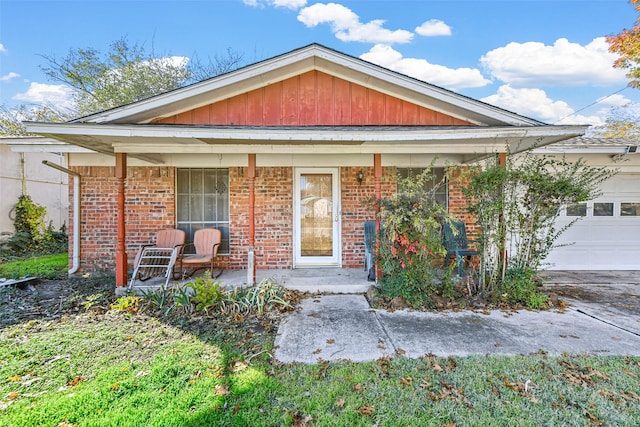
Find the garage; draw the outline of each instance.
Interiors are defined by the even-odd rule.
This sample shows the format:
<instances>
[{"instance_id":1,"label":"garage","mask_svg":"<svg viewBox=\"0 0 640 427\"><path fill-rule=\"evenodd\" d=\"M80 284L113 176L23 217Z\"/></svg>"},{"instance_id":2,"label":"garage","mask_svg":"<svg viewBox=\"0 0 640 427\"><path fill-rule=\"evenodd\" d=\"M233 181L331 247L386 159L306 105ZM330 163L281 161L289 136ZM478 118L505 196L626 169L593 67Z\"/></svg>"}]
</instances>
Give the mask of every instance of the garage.
<instances>
[{"instance_id":1,"label":"garage","mask_svg":"<svg viewBox=\"0 0 640 427\"><path fill-rule=\"evenodd\" d=\"M563 208L557 223L559 228L578 218L577 222L561 235L557 242L561 246L554 249L546 260L549 270L640 270L640 173L620 173L602 184L602 195L596 199L582 204Z\"/></svg>"}]
</instances>

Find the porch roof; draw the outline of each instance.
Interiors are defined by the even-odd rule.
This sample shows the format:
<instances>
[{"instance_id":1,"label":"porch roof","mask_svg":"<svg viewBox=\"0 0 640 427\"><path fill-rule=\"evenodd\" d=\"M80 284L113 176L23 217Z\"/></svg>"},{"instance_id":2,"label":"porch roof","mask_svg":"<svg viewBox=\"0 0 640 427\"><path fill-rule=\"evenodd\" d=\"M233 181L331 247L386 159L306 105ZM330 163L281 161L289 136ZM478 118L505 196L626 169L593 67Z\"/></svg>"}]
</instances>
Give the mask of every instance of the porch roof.
<instances>
[{"instance_id":1,"label":"porch roof","mask_svg":"<svg viewBox=\"0 0 640 427\"><path fill-rule=\"evenodd\" d=\"M584 134L586 125L498 126L296 126L221 126L133 124L61 123L42 123L32 122L27 124L28 131L104 154L126 153L134 157L155 164L164 163L159 154L183 153L208 154L242 153L269 154L285 153L368 154L378 153L411 154L451 154L457 156L460 162L471 162L491 153L506 151L514 153L536 146L542 146Z\"/></svg>"}]
</instances>

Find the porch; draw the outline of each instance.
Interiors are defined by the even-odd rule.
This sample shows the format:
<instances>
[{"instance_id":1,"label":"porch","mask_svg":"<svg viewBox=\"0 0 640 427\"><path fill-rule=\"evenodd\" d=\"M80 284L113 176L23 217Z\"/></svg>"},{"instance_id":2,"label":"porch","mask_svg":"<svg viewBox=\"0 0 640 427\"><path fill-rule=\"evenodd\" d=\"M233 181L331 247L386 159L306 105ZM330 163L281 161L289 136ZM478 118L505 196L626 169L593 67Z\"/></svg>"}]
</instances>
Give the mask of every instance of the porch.
<instances>
[{"instance_id":1,"label":"porch","mask_svg":"<svg viewBox=\"0 0 640 427\"><path fill-rule=\"evenodd\" d=\"M289 289L314 293L351 294L365 293L373 283L368 281L366 270L351 268L333 268L274 269L256 271L256 284L265 279L273 279L279 284ZM247 270L225 270L217 279L224 288L248 287ZM136 281L130 290L139 293L159 288L165 282L164 278L158 277L144 281ZM193 281L193 277L182 281L172 280L168 284L186 284ZM117 288L118 293L125 293L129 288Z\"/></svg>"}]
</instances>

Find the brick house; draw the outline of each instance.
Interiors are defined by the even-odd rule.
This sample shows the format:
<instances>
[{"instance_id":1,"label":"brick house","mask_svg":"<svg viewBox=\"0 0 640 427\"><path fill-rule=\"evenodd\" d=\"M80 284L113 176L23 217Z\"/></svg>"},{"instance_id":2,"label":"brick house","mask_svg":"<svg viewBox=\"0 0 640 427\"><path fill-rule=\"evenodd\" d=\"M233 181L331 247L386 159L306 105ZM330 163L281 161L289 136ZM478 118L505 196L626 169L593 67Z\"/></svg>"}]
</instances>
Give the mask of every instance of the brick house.
<instances>
[{"instance_id":1,"label":"brick house","mask_svg":"<svg viewBox=\"0 0 640 427\"><path fill-rule=\"evenodd\" d=\"M151 98L64 123L28 123L28 131L61 141L58 151L73 147L68 156L69 169L81 176L81 215L80 271L116 271L116 285L124 287L136 248L149 241L157 229L175 227L186 229L188 237L201 227L219 227L223 232L222 258L226 269L246 269L249 248L254 248L257 269L285 269L320 266L363 268L363 223L375 217L362 203L363 198L393 193L395 173L428 166L434 161L440 173L449 164L466 164L507 150L518 152L536 144L541 146L583 134L586 126L548 125L420 81L315 43L207 80ZM442 199L454 214L462 214L462 197L453 183L442 189Z\"/></svg>"}]
</instances>

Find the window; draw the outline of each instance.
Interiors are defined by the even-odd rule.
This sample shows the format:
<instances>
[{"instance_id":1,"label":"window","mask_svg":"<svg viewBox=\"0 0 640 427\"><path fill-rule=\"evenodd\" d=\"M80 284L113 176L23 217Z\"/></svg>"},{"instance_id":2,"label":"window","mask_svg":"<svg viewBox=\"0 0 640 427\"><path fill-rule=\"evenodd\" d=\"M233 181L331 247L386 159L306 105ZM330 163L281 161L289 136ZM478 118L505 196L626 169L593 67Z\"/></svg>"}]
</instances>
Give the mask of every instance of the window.
<instances>
[{"instance_id":1,"label":"window","mask_svg":"<svg viewBox=\"0 0 640 427\"><path fill-rule=\"evenodd\" d=\"M228 169L177 169L177 227L187 232L187 242L192 242L195 231L202 228L216 228L222 231L222 242L218 253L229 254L229 176Z\"/></svg>"},{"instance_id":2,"label":"window","mask_svg":"<svg viewBox=\"0 0 640 427\"><path fill-rule=\"evenodd\" d=\"M625 203L621 203L620 211L620 215L623 216L640 216L640 202L623 202Z\"/></svg>"},{"instance_id":3,"label":"window","mask_svg":"<svg viewBox=\"0 0 640 427\"><path fill-rule=\"evenodd\" d=\"M587 207L586 203L579 203L581 204L576 204L567 206L566 209L566 215L569 216L582 217L586 216Z\"/></svg>"},{"instance_id":4,"label":"window","mask_svg":"<svg viewBox=\"0 0 640 427\"><path fill-rule=\"evenodd\" d=\"M595 202L593 206L593 216L613 216L614 214L614 204L609 202Z\"/></svg>"},{"instance_id":5,"label":"window","mask_svg":"<svg viewBox=\"0 0 640 427\"><path fill-rule=\"evenodd\" d=\"M428 182L425 191L431 191L435 189L435 193L434 193L436 201L446 207L448 204L447 182L445 176L445 168L434 168L432 170L432 174L434 177L430 184ZM398 168L398 172L401 177L405 178L418 175L423 172L426 168Z\"/></svg>"}]
</instances>

